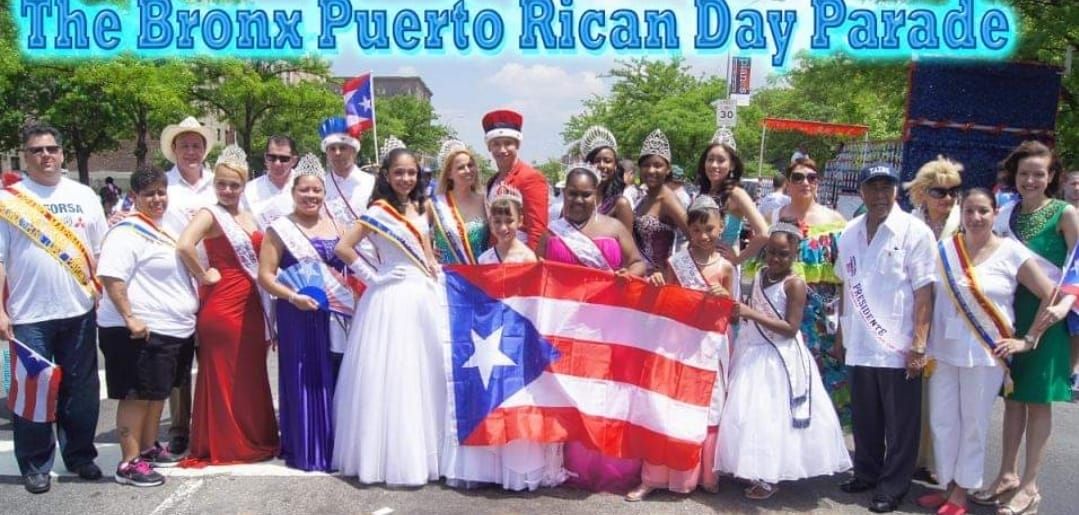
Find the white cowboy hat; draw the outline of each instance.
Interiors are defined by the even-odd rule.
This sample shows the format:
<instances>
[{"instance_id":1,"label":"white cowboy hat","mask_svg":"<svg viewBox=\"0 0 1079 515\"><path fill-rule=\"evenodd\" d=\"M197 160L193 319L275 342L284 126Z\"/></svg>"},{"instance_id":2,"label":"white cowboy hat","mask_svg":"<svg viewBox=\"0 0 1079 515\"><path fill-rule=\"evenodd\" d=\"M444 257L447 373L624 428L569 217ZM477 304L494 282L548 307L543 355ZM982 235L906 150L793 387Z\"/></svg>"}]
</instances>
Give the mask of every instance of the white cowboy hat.
<instances>
[{"instance_id":1,"label":"white cowboy hat","mask_svg":"<svg viewBox=\"0 0 1079 515\"><path fill-rule=\"evenodd\" d=\"M178 124L169 125L161 132L160 143L161 152L168 161L174 163L176 162L176 157L172 149L175 138L184 133L195 133L201 135L205 141L205 150L202 160L204 160L215 144L214 132L208 127L204 126L194 117L187 117Z\"/></svg>"}]
</instances>

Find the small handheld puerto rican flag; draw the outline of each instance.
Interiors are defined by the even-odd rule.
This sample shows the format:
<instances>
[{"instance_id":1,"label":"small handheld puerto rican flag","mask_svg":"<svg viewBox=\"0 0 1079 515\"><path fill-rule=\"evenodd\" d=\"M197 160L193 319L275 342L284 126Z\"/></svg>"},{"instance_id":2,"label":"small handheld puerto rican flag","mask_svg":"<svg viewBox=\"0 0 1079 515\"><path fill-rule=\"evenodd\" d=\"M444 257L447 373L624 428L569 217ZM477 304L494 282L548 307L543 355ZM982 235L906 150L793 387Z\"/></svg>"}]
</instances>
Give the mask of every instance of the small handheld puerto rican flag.
<instances>
[{"instance_id":1,"label":"small handheld puerto rican flag","mask_svg":"<svg viewBox=\"0 0 1079 515\"><path fill-rule=\"evenodd\" d=\"M367 72L345 82L342 88L342 92L344 99L346 118L349 134L359 139L363 132L370 129L374 126L374 98L372 86L372 72Z\"/></svg>"},{"instance_id":2,"label":"small handheld puerto rican flag","mask_svg":"<svg viewBox=\"0 0 1079 515\"><path fill-rule=\"evenodd\" d=\"M1076 252L1079 247L1077 243L1076 248L1072 248L1068 255L1067 259L1064 263L1061 279L1058 288L1060 295L1074 295L1079 297L1079 258L1079 253ZM1074 312L1079 313L1079 301L1071 308Z\"/></svg>"},{"instance_id":3,"label":"small handheld puerto rican flag","mask_svg":"<svg viewBox=\"0 0 1079 515\"><path fill-rule=\"evenodd\" d=\"M42 423L55 421L57 400L62 375L60 367L17 340L12 339L9 343L11 356L11 385L8 395L7 406L12 413L32 422Z\"/></svg>"}]
</instances>

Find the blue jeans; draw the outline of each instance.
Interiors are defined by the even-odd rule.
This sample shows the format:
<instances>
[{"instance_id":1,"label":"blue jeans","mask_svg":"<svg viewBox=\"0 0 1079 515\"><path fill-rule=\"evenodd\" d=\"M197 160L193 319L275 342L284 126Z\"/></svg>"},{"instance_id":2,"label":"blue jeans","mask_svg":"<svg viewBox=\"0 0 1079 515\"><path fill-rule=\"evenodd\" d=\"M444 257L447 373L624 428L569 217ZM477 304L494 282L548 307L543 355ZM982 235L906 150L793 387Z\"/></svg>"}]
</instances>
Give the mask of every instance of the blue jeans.
<instances>
[{"instance_id":1,"label":"blue jeans","mask_svg":"<svg viewBox=\"0 0 1079 515\"><path fill-rule=\"evenodd\" d=\"M57 404L56 429L63 461L69 470L75 471L81 466L92 462L97 456L94 440L99 414L99 381L96 343L96 318L93 310L83 315L71 318L51 320L13 326L15 337L43 356L54 361L61 367L62 375ZM52 469L56 444L52 423L36 423L13 415L15 454L22 475L49 473Z\"/></svg>"}]
</instances>

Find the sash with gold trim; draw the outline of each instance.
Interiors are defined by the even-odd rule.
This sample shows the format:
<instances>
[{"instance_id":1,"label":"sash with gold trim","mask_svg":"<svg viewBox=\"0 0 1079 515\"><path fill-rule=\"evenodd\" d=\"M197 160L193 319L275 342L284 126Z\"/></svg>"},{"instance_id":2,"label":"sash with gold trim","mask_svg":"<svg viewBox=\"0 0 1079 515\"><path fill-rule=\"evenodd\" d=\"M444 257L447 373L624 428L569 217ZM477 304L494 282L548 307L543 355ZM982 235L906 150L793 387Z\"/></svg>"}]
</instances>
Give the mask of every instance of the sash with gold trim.
<instances>
[{"instance_id":1,"label":"sash with gold trim","mask_svg":"<svg viewBox=\"0 0 1079 515\"><path fill-rule=\"evenodd\" d=\"M431 274L426 255L423 249L421 233L410 221L385 200L378 200L369 206L367 210L360 216L359 221L371 230L386 238L395 246L402 250L417 267L427 275Z\"/></svg>"},{"instance_id":2,"label":"sash with gold trim","mask_svg":"<svg viewBox=\"0 0 1079 515\"><path fill-rule=\"evenodd\" d=\"M1012 327L983 291L974 272L974 265L970 257L961 234L957 234L938 243L939 260L949 295L955 306L986 352L990 354L1005 369L1005 393L1010 393L1013 387L1008 362L994 354L998 341L1013 337Z\"/></svg>"},{"instance_id":3,"label":"sash with gold trim","mask_svg":"<svg viewBox=\"0 0 1079 515\"><path fill-rule=\"evenodd\" d=\"M596 269L610 271L611 267L595 242L564 218L560 218L548 224L548 231L559 238L582 265Z\"/></svg>"},{"instance_id":4,"label":"sash with gold trim","mask_svg":"<svg viewBox=\"0 0 1079 515\"><path fill-rule=\"evenodd\" d=\"M476 257L468 239L467 228L452 196L447 194L439 194L432 197L432 204L434 208L434 219L436 228L445 239L450 250L454 255L454 262L464 264L476 264Z\"/></svg>"},{"instance_id":5,"label":"sash with gold trim","mask_svg":"<svg viewBox=\"0 0 1079 515\"><path fill-rule=\"evenodd\" d=\"M68 271L83 290L91 299L95 298L102 289L94 274L94 263L89 251L73 230L30 195L14 187L9 187L2 189L9 194L0 200L0 217L21 232Z\"/></svg>"},{"instance_id":6,"label":"sash with gold trim","mask_svg":"<svg viewBox=\"0 0 1079 515\"><path fill-rule=\"evenodd\" d=\"M326 309L335 314L348 318L352 317L357 299L363 288L347 276L329 266L325 263L312 243L289 217L280 217L271 224L271 228L278 236L288 251L296 259L297 263L278 272L278 280L300 290L308 286L318 289L326 298Z\"/></svg>"}]
</instances>

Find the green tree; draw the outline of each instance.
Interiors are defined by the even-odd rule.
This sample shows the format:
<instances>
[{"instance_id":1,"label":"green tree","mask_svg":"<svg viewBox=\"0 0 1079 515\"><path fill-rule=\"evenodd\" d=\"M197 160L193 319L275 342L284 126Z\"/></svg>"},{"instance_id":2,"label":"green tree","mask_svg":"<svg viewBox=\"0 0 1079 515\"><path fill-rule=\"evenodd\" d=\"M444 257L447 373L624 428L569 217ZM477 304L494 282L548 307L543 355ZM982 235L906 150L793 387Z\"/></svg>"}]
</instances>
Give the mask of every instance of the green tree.
<instances>
[{"instance_id":1,"label":"green tree","mask_svg":"<svg viewBox=\"0 0 1079 515\"><path fill-rule=\"evenodd\" d=\"M544 175L550 185L554 185L564 178L563 176L565 168L561 162L555 159L550 159L542 163L533 163L533 167Z\"/></svg>"},{"instance_id":2,"label":"green tree","mask_svg":"<svg viewBox=\"0 0 1079 515\"><path fill-rule=\"evenodd\" d=\"M615 81L608 96L596 96L585 101L584 112L571 118L561 133L565 142L575 141L590 125L602 125L611 130L619 141L620 153L623 157L636 157L642 142L653 129L661 129L670 141L673 162L690 171L695 170L698 156L710 140L715 130L715 115L711 104L714 100L724 97L726 92L723 79L715 76L694 76L680 58L662 61L639 58L620 62L607 75Z\"/></svg>"},{"instance_id":3,"label":"green tree","mask_svg":"<svg viewBox=\"0 0 1079 515\"><path fill-rule=\"evenodd\" d=\"M263 163L255 157L261 153L261 147L255 145L255 137L260 135L259 126L268 119L283 120L305 118L309 120L308 131L316 131L320 118L315 118L336 100L340 112L340 98L334 94L326 84L329 74L328 62L315 58L267 61L262 60L218 59L202 58L193 62L193 72L199 82L193 89L193 96L209 113L233 127L236 132L237 143L248 155L253 169L260 169ZM307 135L307 131L297 131L296 135ZM265 138L266 130L260 133Z\"/></svg>"}]
</instances>

